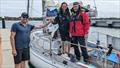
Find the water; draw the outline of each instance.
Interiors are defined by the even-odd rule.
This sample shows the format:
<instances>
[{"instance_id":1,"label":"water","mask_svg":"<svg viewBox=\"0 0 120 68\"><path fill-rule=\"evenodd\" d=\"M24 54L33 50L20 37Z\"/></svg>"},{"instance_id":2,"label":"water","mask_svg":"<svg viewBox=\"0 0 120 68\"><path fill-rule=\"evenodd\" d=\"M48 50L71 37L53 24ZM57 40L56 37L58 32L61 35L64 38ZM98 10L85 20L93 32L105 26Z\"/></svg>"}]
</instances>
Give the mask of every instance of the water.
<instances>
[{"instance_id":1,"label":"water","mask_svg":"<svg viewBox=\"0 0 120 68\"><path fill-rule=\"evenodd\" d=\"M20 22L18 21L4 21L6 22L5 25L6 23L6 28L9 29L10 29L13 23ZM37 25L42 24L42 21L29 21L28 23L32 25ZM2 22L0 20L0 30L2 27Z\"/></svg>"},{"instance_id":2,"label":"water","mask_svg":"<svg viewBox=\"0 0 120 68\"><path fill-rule=\"evenodd\" d=\"M107 44L107 36L104 34L100 34L96 31L94 30L97 30L93 27L90 27L88 38L88 41L95 42L96 44L97 40L100 40L100 43L106 47L105 45ZM101 28L98 29L101 30Z\"/></svg>"},{"instance_id":3,"label":"water","mask_svg":"<svg viewBox=\"0 0 120 68\"><path fill-rule=\"evenodd\" d=\"M89 33L88 40L89 41L95 42L99 39L102 45L105 45L103 46L107 47L107 39L106 34L113 36L120 37L120 30L118 29L112 29L106 28L94 27L90 27ZM13 23L18 22L20 21L6 21L6 28L9 29L10 29ZM29 21L29 25L30 24L37 26L43 23L41 22L43 21ZM0 28L2 28L2 24L0 20ZM100 32L99 34L97 33Z\"/></svg>"}]
</instances>

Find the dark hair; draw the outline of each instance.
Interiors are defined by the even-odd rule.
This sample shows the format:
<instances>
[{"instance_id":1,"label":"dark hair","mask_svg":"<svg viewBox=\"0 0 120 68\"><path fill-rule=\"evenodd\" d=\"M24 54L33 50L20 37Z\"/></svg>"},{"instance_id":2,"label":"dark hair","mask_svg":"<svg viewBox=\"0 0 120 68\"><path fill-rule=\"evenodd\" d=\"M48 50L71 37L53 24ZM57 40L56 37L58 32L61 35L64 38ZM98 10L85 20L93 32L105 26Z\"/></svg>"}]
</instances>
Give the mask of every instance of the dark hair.
<instances>
[{"instance_id":1,"label":"dark hair","mask_svg":"<svg viewBox=\"0 0 120 68\"><path fill-rule=\"evenodd\" d=\"M64 1L61 5L60 9L59 10L59 14L61 14L62 16L63 12L62 8L63 4L66 4L67 5L66 1L65 3ZM68 6L65 12L66 15L70 15L69 9Z\"/></svg>"},{"instance_id":2,"label":"dark hair","mask_svg":"<svg viewBox=\"0 0 120 68\"><path fill-rule=\"evenodd\" d=\"M79 5L79 2L73 2L73 5Z\"/></svg>"},{"instance_id":3,"label":"dark hair","mask_svg":"<svg viewBox=\"0 0 120 68\"><path fill-rule=\"evenodd\" d=\"M28 13L24 12L22 12L21 17L25 18L29 18L29 17Z\"/></svg>"},{"instance_id":4,"label":"dark hair","mask_svg":"<svg viewBox=\"0 0 120 68\"><path fill-rule=\"evenodd\" d=\"M82 12L81 8L79 4L79 2L74 2L73 5L79 5L79 7L76 13L72 7L71 11L73 13L80 14L78 13Z\"/></svg>"}]
</instances>

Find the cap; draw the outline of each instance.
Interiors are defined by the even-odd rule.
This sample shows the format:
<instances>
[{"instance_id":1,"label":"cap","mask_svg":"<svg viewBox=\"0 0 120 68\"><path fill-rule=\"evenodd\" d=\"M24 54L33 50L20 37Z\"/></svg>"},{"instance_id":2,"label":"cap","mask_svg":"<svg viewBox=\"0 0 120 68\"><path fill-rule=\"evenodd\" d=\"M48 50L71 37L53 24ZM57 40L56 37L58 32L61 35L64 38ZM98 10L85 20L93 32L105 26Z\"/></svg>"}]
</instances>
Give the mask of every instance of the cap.
<instances>
[{"instance_id":1,"label":"cap","mask_svg":"<svg viewBox=\"0 0 120 68\"><path fill-rule=\"evenodd\" d=\"M21 14L21 17L25 18L29 18L28 13L24 12Z\"/></svg>"},{"instance_id":2,"label":"cap","mask_svg":"<svg viewBox=\"0 0 120 68\"><path fill-rule=\"evenodd\" d=\"M74 2L73 5L79 5L79 2Z\"/></svg>"}]
</instances>

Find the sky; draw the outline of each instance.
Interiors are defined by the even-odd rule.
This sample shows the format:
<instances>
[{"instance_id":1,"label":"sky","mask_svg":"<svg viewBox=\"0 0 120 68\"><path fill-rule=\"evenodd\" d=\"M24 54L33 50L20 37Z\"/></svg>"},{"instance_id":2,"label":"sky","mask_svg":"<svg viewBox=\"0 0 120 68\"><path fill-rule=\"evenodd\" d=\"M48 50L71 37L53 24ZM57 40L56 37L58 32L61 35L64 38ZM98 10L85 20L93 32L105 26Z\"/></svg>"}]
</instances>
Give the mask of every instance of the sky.
<instances>
[{"instance_id":1,"label":"sky","mask_svg":"<svg viewBox=\"0 0 120 68\"><path fill-rule=\"evenodd\" d=\"M27 10L26 11L27 7L27 0L0 0L0 16L8 16L15 17L19 17L22 12L26 12ZM33 17L41 17L42 15L42 1L41 0L30 0L30 5L31 3L30 8L30 15ZM31 2L33 1L33 3Z\"/></svg>"},{"instance_id":2,"label":"sky","mask_svg":"<svg viewBox=\"0 0 120 68\"><path fill-rule=\"evenodd\" d=\"M26 12L27 0L0 0L0 16L7 16L16 17L21 16L19 15L23 12ZM98 12L98 17L100 18L104 18L115 17L120 18L120 0L95 0L96 5ZM42 17L42 4L41 0L30 0L31 1L30 3L32 7L30 7L30 16L33 17ZM84 5L90 4L93 8L94 6L94 0L58 0L60 1L54 0L56 4L57 3L59 2L60 3L64 1L68 3L71 3L77 1L82 1ZM33 3L31 2L33 1Z\"/></svg>"}]
</instances>

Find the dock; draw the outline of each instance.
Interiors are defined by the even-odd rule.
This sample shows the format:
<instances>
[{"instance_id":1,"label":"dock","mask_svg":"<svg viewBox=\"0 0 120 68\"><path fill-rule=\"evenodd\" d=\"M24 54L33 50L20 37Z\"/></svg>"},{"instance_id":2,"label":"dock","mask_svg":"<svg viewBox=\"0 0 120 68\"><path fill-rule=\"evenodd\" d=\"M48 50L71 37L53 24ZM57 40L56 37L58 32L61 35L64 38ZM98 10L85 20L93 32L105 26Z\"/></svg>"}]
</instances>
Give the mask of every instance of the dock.
<instances>
[{"instance_id":1,"label":"dock","mask_svg":"<svg viewBox=\"0 0 120 68\"><path fill-rule=\"evenodd\" d=\"M2 53L2 57L3 63L2 64L2 68L14 68L14 62L12 54L11 46L10 41L10 29L0 29L1 36L2 40L1 39L2 45L1 43ZM28 68L28 65L26 65L26 68Z\"/></svg>"},{"instance_id":2,"label":"dock","mask_svg":"<svg viewBox=\"0 0 120 68\"><path fill-rule=\"evenodd\" d=\"M97 27L101 27L112 28L120 28L120 18L112 18L114 19L110 18L102 18L104 19L100 18L93 19L95 18L91 19L91 26Z\"/></svg>"}]
</instances>

